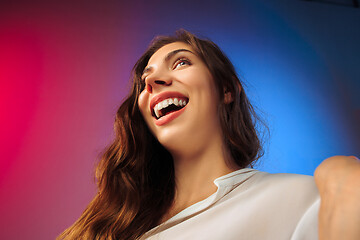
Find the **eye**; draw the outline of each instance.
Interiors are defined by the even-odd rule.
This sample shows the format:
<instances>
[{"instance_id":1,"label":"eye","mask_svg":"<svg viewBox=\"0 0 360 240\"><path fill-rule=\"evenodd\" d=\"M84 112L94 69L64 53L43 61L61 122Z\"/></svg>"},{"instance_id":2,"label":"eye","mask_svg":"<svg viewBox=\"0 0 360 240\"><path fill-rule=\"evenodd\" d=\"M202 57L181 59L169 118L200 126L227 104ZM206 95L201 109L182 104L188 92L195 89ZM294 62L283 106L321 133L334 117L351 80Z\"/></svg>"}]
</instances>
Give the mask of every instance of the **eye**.
<instances>
[{"instance_id":1,"label":"eye","mask_svg":"<svg viewBox=\"0 0 360 240\"><path fill-rule=\"evenodd\" d=\"M173 69L176 69L183 66L188 65L192 65L190 61L191 60L189 60L186 58L180 58L175 61Z\"/></svg>"}]
</instances>

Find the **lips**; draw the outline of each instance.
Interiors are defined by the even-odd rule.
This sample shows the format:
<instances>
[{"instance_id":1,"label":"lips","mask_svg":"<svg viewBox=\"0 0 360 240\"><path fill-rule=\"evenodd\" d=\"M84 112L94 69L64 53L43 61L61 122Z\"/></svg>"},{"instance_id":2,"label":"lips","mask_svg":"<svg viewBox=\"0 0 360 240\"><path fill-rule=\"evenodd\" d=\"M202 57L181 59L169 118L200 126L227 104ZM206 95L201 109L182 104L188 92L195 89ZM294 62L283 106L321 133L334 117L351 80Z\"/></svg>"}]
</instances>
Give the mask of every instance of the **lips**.
<instances>
[{"instance_id":1,"label":"lips","mask_svg":"<svg viewBox=\"0 0 360 240\"><path fill-rule=\"evenodd\" d=\"M156 104L153 109L152 115L158 119L172 112L178 111L187 105L187 101L186 99L176 98L168 98Z\"/></svg>"},{"instance_id":2,"label":"lips","mask_svg":"<svg viewBox=\"0 0 360 240\"><path fill-rule=\"evenodd\" d=\"M156 120L156 125L162 125L174 119L183 112L189 100L190 99L183 94L178 92L170 91L164 92L157 95L152 98L150 102L150 110L153 116Z\"/></svg>"}]
</instances>

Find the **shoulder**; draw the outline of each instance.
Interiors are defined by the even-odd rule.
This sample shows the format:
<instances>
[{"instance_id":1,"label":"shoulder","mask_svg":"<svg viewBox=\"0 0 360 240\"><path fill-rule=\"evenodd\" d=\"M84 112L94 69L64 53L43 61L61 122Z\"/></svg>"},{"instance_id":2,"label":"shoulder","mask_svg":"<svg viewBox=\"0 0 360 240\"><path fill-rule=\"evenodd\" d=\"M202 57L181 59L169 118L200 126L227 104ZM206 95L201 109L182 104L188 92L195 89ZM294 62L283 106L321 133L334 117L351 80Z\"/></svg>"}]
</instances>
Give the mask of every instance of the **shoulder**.
<instances>
[{"instance_id":1,"label":"shoulder","mask_svg":"<svg viewBox=\"0 0 360 240\"><path fill-rule=\"evenodd\" d=\"M317 233L317 218L319 206L319 194L313 177L305 175L281 173L282 174L272 174L256 170L252 176L229 193L228 198L224 200L224 204L227 200L229 211L237 216L232 216L235 222L243 224L245 218L248 222L243 231L254 230L254 237L260 226L265 228L263 237L258 239L270 239L268 236L274 236L271 239L316 239Z\"/></svg>"},{"instance_id":2,"label":"shoulder","mask_svg":"<svg viewBox=\"0 0 360 240\"><path fill-rule=\"evenodd\" d=\"M300 190L306 189L311 190L317 190L316 185L313 176L303 175L298 174L280 173L274 174L258 171L257 172L254 176L253 183L254 185L265 186L273 188L288 188Z\"/></svg>"},{"instance_id":3,"label":"shoulder","mask_svg":"<svg viewBox=\"0 0 360 240\"><path fill-rule=\"evenodd\" d=\"M310 205L319 199L319 195L317 187L314 180L314 177L306 175L294 174L282 173L274 174L258 171L257 171L249 180L243 188L242 191L246 190L251 196L256 197L267 199L267 201L273 201L278 203L282 203L288 205L289 203L294 204L299 204L305 207Z\"/></svg>"}]
</instances>

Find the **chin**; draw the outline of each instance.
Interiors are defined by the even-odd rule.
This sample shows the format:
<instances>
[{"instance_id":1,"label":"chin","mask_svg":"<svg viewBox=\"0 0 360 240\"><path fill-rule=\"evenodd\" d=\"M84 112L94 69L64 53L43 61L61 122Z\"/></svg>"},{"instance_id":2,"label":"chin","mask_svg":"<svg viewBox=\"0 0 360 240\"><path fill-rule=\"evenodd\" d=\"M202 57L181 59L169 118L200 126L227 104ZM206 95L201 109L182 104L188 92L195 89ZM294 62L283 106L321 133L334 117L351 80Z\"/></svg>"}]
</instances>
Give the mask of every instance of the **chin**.
<instances>
[{"instance_id":1,"label":"chin","mask_svg":"<svg viewBox=\"0 0 360 240\"><path fill-rule=\"evenodd\" d=\"M177 133L175 132L170 133L168 132L169 133L159 134L157 137L158 140L160 144L170 152L178 151L183 150L186 144L184 143L188 142L186 139L181 136L182 134L178 132Z\"/></svg>"}]
</instances>

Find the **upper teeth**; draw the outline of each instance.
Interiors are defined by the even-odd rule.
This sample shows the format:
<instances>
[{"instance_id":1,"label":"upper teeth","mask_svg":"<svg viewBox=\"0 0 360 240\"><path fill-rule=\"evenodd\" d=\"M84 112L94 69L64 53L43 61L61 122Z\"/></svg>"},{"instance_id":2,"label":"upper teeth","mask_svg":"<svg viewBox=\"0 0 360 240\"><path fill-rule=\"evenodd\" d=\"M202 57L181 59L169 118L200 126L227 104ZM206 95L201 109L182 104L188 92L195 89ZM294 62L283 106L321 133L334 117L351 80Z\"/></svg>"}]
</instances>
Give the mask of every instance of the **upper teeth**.
<instances>
[{"instance_id":1,"label":"upper teeth","mask_svg":"<svg viewBox=\"0 0 360 240\"><path fill-rule=\"evenodd\" d=\"M157 103L154 107L154 112L157 118L161 117L160 116L160 110L165 108L172 104L183 107L184 106L187 104L187 101L185 100L180 99L180 100L177 98L169 98Z\"/></svg>"}]
</instances>

